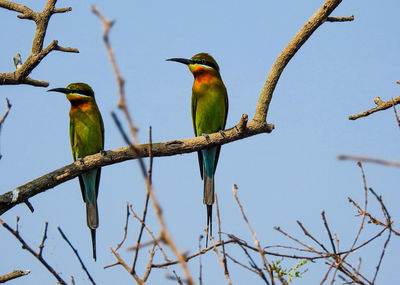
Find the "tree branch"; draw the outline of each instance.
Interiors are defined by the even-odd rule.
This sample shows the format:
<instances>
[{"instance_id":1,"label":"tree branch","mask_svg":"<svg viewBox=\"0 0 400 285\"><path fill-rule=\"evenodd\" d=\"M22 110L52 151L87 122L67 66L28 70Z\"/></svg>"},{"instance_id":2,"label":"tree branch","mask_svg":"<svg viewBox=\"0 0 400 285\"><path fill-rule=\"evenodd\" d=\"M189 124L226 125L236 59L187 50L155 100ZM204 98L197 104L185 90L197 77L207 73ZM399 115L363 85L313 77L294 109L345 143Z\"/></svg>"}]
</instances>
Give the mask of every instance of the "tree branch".
<instances>
[{"instance_id":1,"label":"tree branch","mask_svg":"<svg viewBox=\"0 0 400 285\"><path fill-rule=\"evenodd\" d=\"M261 91L258 101L255 114L253 120L261 122L266 121L268 111L272 96L279 79L285 67L296 53L318 27L324 23L333 11L343 0L327 0L320 9L315 12L313 16L312 16L283 50L275 61Z\"/></svg>"},{"instance_id":2,"label":"tree branch","mask_svg":"<svg viewBox=\"0 0 400 285\"><path fill-rule=\"evenodd\" d=\"M21 13L18 17L21 19L26 19L33 20L36 24L36 28L34 38L32 44L31 53L23 64L13 72L0 73L0 85L7 85L26 84L36 86L47 87L50 83L44 81L40 81L29 78L28 76L32 71L41 61L44 57L48 55L51 51L56 50L66 52L79 53L78 49L58 46L58 41L52 41L49 46L43 49L44 40L50 18L54 14L67 12L72 10L72 7L62 8L55 8L56 0L48 0L42 12L35 12L26 6L8 1L0 0L0 7L3 8Z\"/></svg>"},{"instance_id":3,"label":"tree branch","mask_svg":"<svg viewBox=\"0 0 400 285\"><path fill-rule=\"evenodd\" d=\"M30 270L15 270L10 273L0 276L0 283L4 283L10 280L24 276L29 274L30 272Z\"/></svg>"},{"instance_id":4,"label":"tree branch","mask_svg":"<svg viewBox=\"0 0 400 285\"><path fill-rule=\"evenodd\" d=\"M74 178L80 174L96 168L121 162L132 159L149 156L149 148L147 143L141 145L125 147L96 154L85 157L82 161L75 162L51 172L16 188L0 196L0 215L13 207L29 198ZM203 136L182 140L177 140L152 144L152 157L170 156L180 154L193 152L216 145L227 143L258 134L272 131L274 125L262 124L258 124L255 122L250 122L245 130L241 132L234 128L224 131L224 136L219 133L210 134L207 139Z\"/></svg>"},{"instance_id":5,"label":"tree branch","mask_svg":"<svg viewBox=\"0 0 400 285\"><path fill-rule=\"evenodd\" d=\"M361 113L349 116L349 120L355 120L359 118L368 116L376 112L388 109L400 103L400 96L399 96L395 98L387 101L382 101L379 97L375 97L374 100L374 101L377 106L377 107L367 110Z\"/></svg>"}]
</instances>

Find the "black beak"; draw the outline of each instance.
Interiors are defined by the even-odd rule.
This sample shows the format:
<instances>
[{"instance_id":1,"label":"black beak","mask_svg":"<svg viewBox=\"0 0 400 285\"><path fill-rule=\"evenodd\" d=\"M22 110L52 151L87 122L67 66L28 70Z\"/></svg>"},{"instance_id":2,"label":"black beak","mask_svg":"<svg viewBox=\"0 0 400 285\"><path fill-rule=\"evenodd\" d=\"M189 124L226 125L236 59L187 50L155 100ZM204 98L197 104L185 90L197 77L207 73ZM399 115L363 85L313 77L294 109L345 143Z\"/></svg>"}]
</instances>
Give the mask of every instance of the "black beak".
<instances>
[{"instance_id":1,"label":"black beak","mask_svg":"<svg viewBox=\"0 0 400 285\"><path fill-rule=\"evenodd\" d=\"M191 59L177 58L169 58L171 59L166 59L166 61L173 61L181 63L187 65L194 64L194 61L190 60Z\"/></svg>"},{"instance_id":2,"label":"black beak","mask_svg":"<svg viewBox=\"0 0 400 285\"><path fill-rule=\"evenodd\" d=\"M58 92L66 94L72 93L70 92L72 91L66 88L53 88L55 89L51 89L47 90L47 92L54 91L54 92Z\"/></svg>"}]
</instances>

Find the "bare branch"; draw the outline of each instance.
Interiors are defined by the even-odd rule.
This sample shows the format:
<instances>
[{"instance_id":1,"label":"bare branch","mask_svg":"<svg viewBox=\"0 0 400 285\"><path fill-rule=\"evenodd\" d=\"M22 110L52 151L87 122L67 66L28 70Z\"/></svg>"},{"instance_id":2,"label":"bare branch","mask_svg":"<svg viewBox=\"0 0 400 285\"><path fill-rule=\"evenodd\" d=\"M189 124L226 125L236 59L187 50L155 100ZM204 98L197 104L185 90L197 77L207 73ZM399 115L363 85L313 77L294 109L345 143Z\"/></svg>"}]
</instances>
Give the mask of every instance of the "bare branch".
<instances>
[{"instance_id":1,"label":"bare branch","mask_svg":"<svg viewBox=\"0 0 400 285\"><path fill-rule=\"evenodd\" d=\"M0 283L4 283L10 280L18 278L29 274L30 272L30 270L15 270L10 273L0 276Z\"/></svg>"},{"instance_id":2,"label":"bare branch","mask_svg":"<svg viewBox=\"0 0 400 285\"><path fill-rule=\"evenodd\" d=\"M4 122L7 117L12 106L10 103L9 99L7 97L6 99L6 110L2 117L1 116L0 123L0 134L1 132L2 126ZM2 156L0 153L0 160Z\"/></svg>"},{"instance_id":3,"label":"bare branch","mask_svg":"<svg viewBox=\"0 0 400 285\"><path fill-rule=\"evenodd\" d=\"M134 146L134 149L130 146L100 153L85 157L82 162L75 162L33 180L10 191L0 196L0 215L16 205L23 202L27 199L38 194L76 177L80 174L96 168L117 163L124 161L141 157L149 157L148 143ZM248 125L244 133L240 133L234 129L224 131L225 136L221 136L219 132L210 135L208 140L203 136L196 137L184 140L177 140L166 142L152 144L152 157L169 156L197 151L212 146L219 144L223 144L259 133L271 131L273 127L265 125L261 126Z\"/></svg>"},{"instance_id":4,"label":"bare branch","mask_svg":"<svg viewBox=\"0 0 400 285\"><path fill-rule=\"evenodd\" d=\"M351 160L359 162L366 162L379 164L383 165L388 166L400 167L400 162L395 161L391 161L385 160L378 158L374 158L358 156L344 155L339 155L337 158L340 160Z\"/></svg>"},{"instance_id":5,"label":"bare branch","mask_svg":"<svg viewBox=\"0 0 400 285\"><path fill-rule=\"evenodd\" d=\"M257 105L255 114L253 120L260 122L265 122L267 117L269 106L272 99L273 93L280 77L284 69L296 53L321 24L322 25L333 11L343 0L327 0L314 14L306 23L283 50L275 61L267 78L262 89Z\"/></svg>"},{"instance_id":6,"label":"bare branch","mask_svg":"<svg viewBox=\"0 0 400 285\"><path fill-rule=\"evenodd\" d=\"M268 273L271 280L272 285L274 285L274 279L269 262L268 262L260 245L260 243L258 239L254 230L250 224L244 212L243 208L237 195L237 191L238 189L237 185L233 185L233 191L234 197L237 203L242 214L242 216L252 234L254 241L255 244L260 254L261 258L263 262L264 268Z\"/></svg>"},{"instance_id":7,"label":"bare branch","mask_svg":"<svg viewBox=\"0 0 400 285\"><path fill-rule=\"evenodd\" d=\"M60 233L62 237L67 243L70 246L81 265L82 268L86 274L93 285L95 285L96 284L92 277L88 271L79 254L78 251L72 244L61 229L62 228L58 227L57 228Z\"/></svg>"},{"instance_id":8,"label":"bare branch","mask_svg":"<svg viewBox=\"0 0 400 285\"><path fill-rule=\"evenodd\" d=\"M116 245L115 251L117 251L122 245L125 241L127 237L127 235L128 225L130 212L129 211L129 203L127 203L126 212L127 212L126 216L126 220L124 228L124 234L122 239L120 243Z\"/></svg>"},{"instance_id":9,"label":"bare branch","mask_svg":"<svg viewBox=\"0 0 400 285\"><path fill-rule=\"evenodd\" d=\"M354 21L355 18L354 15L349 16L351 17L328 17L326 21L329 22L343 22Z\"/></svg>"},{"instance_id":10,"label":"bare branch","mask_svg":"<svg viewBox=\"0 0 400 285\"><path fill-rule=\"evenodd\" d=\"M49 21L53 14L67 12L72 10L72 7L62 8L55 8L56 0L48 0L42 12L35 12L26 6L8 1L0 0L0 7L3 8L21 13L18 17L21 19L26 19L33 20L36 24L36 29L32 45L31 52L27 59L16 71L12 72L0 73L0 85L28 84L28 85L45 87L49 85L49 82L35 80L28 77L28 76L36 66L40 63L43 58L49 54L52 50L56 50L66 52L72 52L76 53L80 51L76 50L78 49L58 46L57 41L52 41L50 45L43 49L43 45Z\"/></svg>"},{"instance_id":11,"label":"bare branch","mask_svg":"<svg viewBox=\"0 0 400 285\"><path fill-rule=\"evenodd\" d=\"M17 225L16 230L14 230L6 223L1 219L0 220L0 224L12 234L13 234L18 241L22 244L22 248L27 250L29 252L44 265L47 270L57 279L58 283L63 285L67 285L67 284L59 275L45 260L39 253L42 251L41 248L37 254L25 241L21 236L19 233L18 229L18 221ZM17 216L17 221L20 219Z\"/></svg>"},{"instance_id":12,"label":"bare branch","mask_svg":"<svg viewBox=\"0 0 400 285\"><path fill-rule=\"evenodd\" d=\"M394 106L400 103L400 96L399 96L395 98L387 101L377 100L375 99L374 101L378 106L374 108L370 109L358 114L349 116L349 120L355 120L359 118L369 116L369 115L379 111L385 110Z\"/></svg>"}]
</instances>

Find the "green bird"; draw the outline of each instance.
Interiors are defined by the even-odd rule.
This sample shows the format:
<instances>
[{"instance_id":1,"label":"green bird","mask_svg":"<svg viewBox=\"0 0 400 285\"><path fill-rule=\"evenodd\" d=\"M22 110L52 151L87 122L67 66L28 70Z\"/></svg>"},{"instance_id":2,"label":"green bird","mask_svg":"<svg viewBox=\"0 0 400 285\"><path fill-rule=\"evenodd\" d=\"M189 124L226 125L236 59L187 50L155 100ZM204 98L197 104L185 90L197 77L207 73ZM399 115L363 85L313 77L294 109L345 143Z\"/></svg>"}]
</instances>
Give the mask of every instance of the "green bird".
<instances>
[{"instance_id":1,"label":"green bird","mask_svg":"<svg viewBox=\"0 0 400 285\"><path fill-rule=\"evenodd\" d=\"M64 93L71 104L71 108L69 113L70 119L70 141L74 161L82 159L86 156L103 151L104 147L104 129L102 117L96 103L94 93L91 87L84 83L71 83L65 88L58 88L47 90ZM97 201L101 171L101 167L79 175L79 181L83 199L86 204L87 224L91 231L93 253L93 257L96 261L96 229L99 224Z\"/></svg>"},{"instance_id":2,"label":"green bird","mask_svg":"<svg viewBox=\"0 0 400 285\"><path fill-rule=\"evenodd\" d=\"M194 81L192 89L191 106L191 110L194 132L195 136L205 135L224 130L228 112L228 98L226 88L219 72L219 66L212 56L206 53L200 53L195 55L191 59L177 58L166 59L168 61L175 61L187 65L194 77ZM204 180L204 195L203 202L207 208L207 228L212 235L212 206L214 202L214 177L219 156L221 146L216 146L211 148L202 150L198 152L198 158L201 178Z\"/></svg>"}]
</instances>

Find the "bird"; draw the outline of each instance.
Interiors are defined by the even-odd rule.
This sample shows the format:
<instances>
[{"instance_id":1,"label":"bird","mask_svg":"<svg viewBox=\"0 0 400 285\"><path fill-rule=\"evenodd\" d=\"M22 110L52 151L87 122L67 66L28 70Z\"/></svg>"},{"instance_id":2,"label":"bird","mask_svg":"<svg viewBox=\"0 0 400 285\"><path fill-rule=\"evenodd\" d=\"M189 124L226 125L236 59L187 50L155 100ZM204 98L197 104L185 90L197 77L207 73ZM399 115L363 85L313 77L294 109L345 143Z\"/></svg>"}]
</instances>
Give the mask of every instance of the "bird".
<instances>
[{"instance_id":1,"label":"bird","mask_svg":"<svg viewBox=\"0 0 400 285\"><path fill-rule=\"evenodd\" d=\"M194 81L192 89L191 106L191 112L194 131L195 136L206 136L212 133L225 130L228 111L228 100L227 91L220 74L218 65L214 58L207 53L198 53L189 59L181 58L171 58L166 60L186 64L194 77ZM203 204L205 204L207 209L207 231L212 236L212 209L214 202L215 189L214 188L214 177L220 153L221 145L198 151L198 160L200 171L200 175L204 182L203 199Z\"/></svg>"},{"instance_id":2,"label":"bird","mask_svg":"<svg viewBox=\"0 0 400 285\"><path fill-rule=\"evenodd\" d=\"M88 84L82 83L71 83L65 88L55 88L47 91L61 92L65 94L71 105L71 108L69 113L70 121L69 131L71 148L74 161L81 161L85 156L104 151L104 128L102 116L96 103L93 89ZM97 201L101 171L101 167L81 174L78 176L83 199L86 204L87 225L91 231L93 258L96 262L96 230L99 224Z\"/></svg>"}]
</instances>

